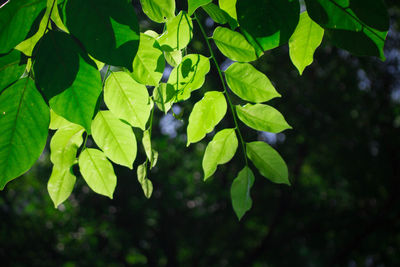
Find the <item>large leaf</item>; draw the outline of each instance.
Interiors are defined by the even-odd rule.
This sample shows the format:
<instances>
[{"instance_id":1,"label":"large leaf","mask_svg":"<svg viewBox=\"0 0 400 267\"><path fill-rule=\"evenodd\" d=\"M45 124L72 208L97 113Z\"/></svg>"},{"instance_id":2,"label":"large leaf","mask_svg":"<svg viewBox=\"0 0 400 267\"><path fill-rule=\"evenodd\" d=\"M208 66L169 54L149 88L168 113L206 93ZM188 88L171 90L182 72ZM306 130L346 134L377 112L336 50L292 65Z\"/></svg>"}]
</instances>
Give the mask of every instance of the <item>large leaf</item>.
<instances>
[{"instance_id":1,"label":"large leaf","mask_svg":"<svg viewBox=\"0 0 400 267\"><path fill-rule=\"evenodd\" d=\"M80 126L75 124L69 123L69 124L58 129L54 135L51 140L50 147L51 152L50 157L53 164L57 166L60 170L69 169L74 163L76 159L77 149L81 146L83 141L82 136L84 129Z\"/></svg>"},{"instance_id":2,"label":"large leaf","mask_svg":"<svg viewBox=\"0 0 400 267\"><path fill-rule=\"evenodd\" d=\"M243 62L248 62L256 60L257 58L255 50L252 45L248 43L244 36L239 33L224 27L217 27L214 31L213 35L213 39L215 42L219 50L227 57L233 60Z\"/></svg>"},{"instance_id":3,"label":"large leaf","mask_svg":"<svg viewBox=\"0 0 400 267\"><path fill-rule=\"evenodd\" d=\"M3 189L8 182L26 172L40 156L45 146L48 133L49 119L50 121L49 109L39 92L37 91L33 81L29 78L22 78L0 94L0 127L1 131L0 140L0 189Z\"/></svg>"},{"instance_id":4,"label":"large leaf","mask_svg":"<svg viewBox=\"0 0 400 267\"><path fill-rule=\"evenodd\" d=\"M106 80L104 91L104 100L107 106L115 116L128 122L134 127L138 127L144 130L152 108L147 88L143 85L138 83L125 72L112 72Z\"/></svg>"},{"instance_id":5,"label":"large leaf","mask_svg":"<svg viewBox=\"0 0 400 267\"><path fill-rule=\"evenodd\" d=\"M231 187L231 195L232 205L235 212L239 220L240 220L246 212L251 209L252 204L252 200L250 194L250 190L254 183L255 178L253 173L249 167L245 166L239 173L237 177L234 180Z\"/></svg>"},{"instance_id":6,"label":"large leaf","mask_svg":"<svg viewBox=\"0 0 400 267\"><path fill-rule=\"evenodd\" d=\"M73 188L75 184L76 178L68 167L67 169L64 168L58 168L57 166L53 166L52 172L49 180L47 186L48 191L51 198L56 208L62 203L71 195Z\"/></svg>"},{"instance_id":7,"label":"large leaf","mask_svg":"<svg viewBox=\"0 0 400 267\"><path fill-rule=\"evenodd\" d=\"M97 193L102 195L107 196L112 199L115 188L116 187L117 179L114 172L112 164L108 161L104 153L97 149L87 148L80 153L79 160L79 165L80 171L82 175L86 182L93 191Z\"/></svg>"},{"instance_id":8,"label":"large leaf","mask_svg":"<svg viewBox=\"0 0 400 267\"><path fill-rule=\"evenodd\" d=\"M133 163L136 157L137 149L136 139L132 129L129 125L121 121L109 111L99 111L92 123L92 135L96 143L104 152L107 157L114 162L132 169L133 167Z\"/></svg>"},{"instance_id":9,"label":"large leaf","mask_svg":"<svg viewBox=\"0 0 400 267\"><path fill-rule=\"evenodd\" d=\"M298 70L301 76L304 69L313 62L313 57L315 51L321 43L324 35L324 29L322 28L316 23L310 19L307 12L303 12L300 16L299 23L295 31L291 37L289 41L289 48L290 56L291 60Z\"/></svg>"},{"instance_id":10,"label":"large leaf","mask_svg":"<svg viewBox=\"0 0 400 267\"><path fill-rule=\"evenodd\" d=\"M230 88L236 95L245 100L258 103L267 101L271 99L276 97L280 97L280 94L277 92L267 76L260 72L251 65L247 63L234 63L225 71L225 75L227 83Z\"/></svg>"},{"instance_id":11,"label":"large leaf","mask_svg":"<svg viewBox=\"0 0 400 267\"><path fill-rule=\"evenodd\" d=\"M175 15L175 0L140 0L140 2L142 6L143 12L153 21L161 23Z\"/></svg>"},{"instance_id":12,"label":"large leaf","mask_svg":"<svg viewBox=\"0 0 400 267\"><path fill-rule=\"evenodd\" d=\"M40 13L46 6L46 0L21 0L17 1L9 1L4 7L0 8L0 54L9 52L13 48L27 37L27 35L30 30L33 23L37 18Z\"/></svg>"},{"instance_id":13,"label":"large leaf","mask_svg":"<svg viewBox=\"0 0 400 267\"><path fill-rule=\"evenodd\" d=\"M139 45L139 27L135 11L130 1L122 0L87 0L83 1L79 0L68 0L66 6L66 24L71 33L79 39L83 44L88 52L95 58L105 63L116 66L123 66L132 71L132 63Z\"/></svg>"},{"instance_id":14,"label":"large leaf","mask_svg":"<svg viewBox=\"0 0 400 267\"><path fill-rule=\"evenodd\" d=\"M153 190L153 186L151 181L147 178L147 164L146 162L138 166L137 171L137 176L138 180L141 185L143 191L146 198L150 198L152 194Z\"/></svg>"},{"instance_id":15,"label":"large leaf","mask_svg":"<svg viewBox=\"0 0 400 267\"><path fill-rule=\"evenodd\" d=\"M169 84L165 83L160 83L159 86L155 87L153 91L153 98L155 103L159 109L165 113L169 111L172 106L175 99L175 90L173 86Z\"/></svg>"},{"instance_id":16,"label":"large leaf","mask_svg":"<svg viewBox=\"0 0 400 267\"><path fill-rule=\"evenodd\" d=\"M288 170L286 164L277 151L272 148L271 146L264 142L258 141L247 143L246 146L247 154L248 158L252 161L262 175L271 181L277 183L290 184L288 177Z\"/></svg>"},{"instance_id":17,"label":"large leaf","mask_svg":"<svg viewBox=\"0 0 400 267\"><path fill-rule=\"evenodd\" d=\"M199 54L189 54L184 57L179 65L171 71L168 81L169 84L173 85L176 93L176 101L180 101L188 99L193 91L200 88L204 83L206 74L210 71L210 64L209 59Z\"/></svg>"},{"instance_id":18,"label":"large leaf","mask_svg":"<svg viewBox=\"0 0 400 267\"><path fill-rule=\"evenodd\" d=\"M89 132L97 101L102 89L101 79L100 74L93 61L86 57L83 50L68 34L57 31L49 31L35 48L37 56L33 66L35 73L36 83L49 101L50 107L58 114L72 122L83 126Z\"/></svg>"},{"instance_id":19,"label":"large leaf","mask_svg":"<svg viewBox=\"0 0 400 267\"><path fill-rule=\"evenodd\" d=\"M26 65L22 60L21 57L21 53L15 50L12 51L12 52L4 56L0 57L0 92L6 87L20 78L24 72Z\"/></svg>"},{"instance_id":20,"label":"large leaf","mask_svg":"<svg viewBox=\"0 0 400 267\"><path fill-rule=\"evenodd\" d=\"M158 48L156 46L156 41L154 38L144 34L141 34L139 48L133 62L133 68L132 77L138 82L145 85L153 86L157 86L162 77L165 65L165 61L163 56L163 52Z\"/></svg>"},{"instance_id":21,"label":"large leaf","mask_svg":"<svg viewBox=\"0 0 400 267\"><path fill-rule=\"evenodd\" d=\"M187 12L181 11L177 16L170 19L166 22L166 29L164 33L157 39L162 49L163 50L168 52L173 51L180 50L184 48L188 45L191 40L193 36L192 29L193 31L193 26L191 18L185 13Z\"/></svg>"},{"instance_id":22,"label":"large leaf","mask_svg":"<svg viewBox=\"0 0 400 267\"><path fill-rule=\"evenodd\" d=\"M298 0L253 0L250 5L248 0L238 0L236 5L239 24L247 33L251 35L262 48L265 51L287 43L290 37L294 31L299 21L300 6Z\"/></svg>"},{"instance_id":23,"label":"large leaf","mask_svg":"<svg viewBox=\"0 0 400 267\"><path fill-rule=\"evenodd\" d=\"M227 104L224 96L222 92L214 91L210 91L204 94L204 98L195 104L193 109L189 117L189 123L187 129L187 145L197 142L204 138L205 135L213 130L216 125L221 121L225 114L227 109Z\"/></svg>"},{"instance_id":24,"label":"large leaf","mask_svg":"<svg viewBox=\"0 0 400 267\"><path fill-rule=\"evenodd\" d=\"M220 131L216 134L211 142L207 145L203 159L202 164L203 169L204 173L204 180L206 180L212 175L213 175L217 168L217 165L224 164L228 162L232 159L236 152L238 145L238 141L235 133L235 129L225 129Z\"/></svg>"},{"instance_id":25,"label":"large leaf","mask_svg":"<svg viewBox=\"0 0 400 267\"><path fill-rule=\"evenodd\" d=\"M291 129L291 127L286 121L283 116L279 111L272 107L267 105L262 104L258 104L252 105L253 104L248 104L243 107L239 105L236 106L236 111L238 116L240 120L250 127L256 130L270 132L274 133L278 133L286 129Z\"/></svg>"},{"instance_id":26,"label":"large leaf","mask_svg":"<svg viewBox=\"0 0 400 267\"><path fill-rule=\"evenodd\" d=\"M196 9L209 3L213 1L211 0L188 0L188 13L190 16L194 13Z\"/></svg>"}]
</instances>

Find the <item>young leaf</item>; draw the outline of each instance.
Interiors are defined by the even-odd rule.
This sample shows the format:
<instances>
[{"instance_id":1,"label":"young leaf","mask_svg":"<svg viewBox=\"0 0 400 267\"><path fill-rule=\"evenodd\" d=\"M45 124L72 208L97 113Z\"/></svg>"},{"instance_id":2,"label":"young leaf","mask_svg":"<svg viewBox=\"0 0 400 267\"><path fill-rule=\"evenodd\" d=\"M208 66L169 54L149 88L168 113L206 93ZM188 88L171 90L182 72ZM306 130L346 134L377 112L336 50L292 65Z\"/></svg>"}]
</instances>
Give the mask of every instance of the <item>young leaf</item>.
<instances>
[{"instance_id":1,"label":"young leaf","mask_svg":"<svg viewBox=\"0 0 400 267\"><path fill-rule=\"evenodd\" d=\"M187 14L186 12L182 11L176 16L170 19L166 22L166 31L157 39L163 51L171 52L172 51L181 50L187 46L191 40L193 36L192 30L193 26L191 18Z\"/></svg>"},{"instance_id":2,"label":"young leaf","mask_svg":"<svg viewBox=\"0 0 400 267\"><path fill-rule=\"evenodd\" d=\"M170 84L164 83L160 83L159 86L155 87L153 91L153 98L155 103L159 109L165 113L169 111L172 106L175 99L175 91L174 87Z\"/></svg>"},{"instance_id":3,"label":"young leaf","mask_svg":"<svg viewBox=\"0 0 400 267\"><path fill-rule=\"evenodd\" d=\"M290 56L291 60L298 70L301 76L304 69L313 62L313 57L315 51L321 43L323 38L324 33L324 29L319 26L318 24L311 20L306 11L300 15L299 23L289 41L289 48Z\"/></svg>"},{"instance_id":4,"label":"young leaf","mask_svg":"<svg viewBox=\"0 0 400 267\"><path fill-rule=\"evenodd\" d=\"M239 220L240 220L246 212L251 209L252 204L252 200L250 194L250 190L254 183L255 178L253 173L249 167L245 166L239 173L237 177L234 180L231 187L231 195L232 205L235 212Z\"/></svg>"},{"instance_id":5,"label":"young leaf","mask_svg":"<svg viewBox=\"0 0 400 267\"><path fill-rule=\"evenodd\" d=\"M7 53L18 44L25 39L32 25L39 15L42 10L46 7L46 0L26 0L24 1L10 1L1 8L0 9L0 54Z\"/></svg>"},{"instance_id":6,"label":"young leaf","mask_svg":"<svg viewBox=\"0 0 400 267\"><path fill-rule=\"evenodd\" d=\"M225 115L227 108L227 104L224 96L222 92L214 91L210 91L205 93L204 97L200 101L195 104L193 109L189 117L189 123L187 129L187 147L191 143L197 142L204 138L205 135L213 130L216 125L220 122Z\"/></svg>"},{"instance_id":7,"label":"young leaf","mask_svg":"<svg viewBox=\"0 0 400 267\"><path fill-rule=\"evenodd\" d=\"M173 85L176 92L176 101L180 101L188 99L193 91L200 88L204 83L206 74L210 71L210 64L209 59L199 54L190 54L185 56L180 64L175 68L171 72L168 81L169 84Z\"/></svg>"},{"instance_id":8,"label":"young leaf","mask_svg":"<svg viewBox=\"0 0 400 267\"><path fill-rule=\"evenodd\" d=\"M152 150L151 138L149 129L148 129L143 132L142 143L147 157L150 163L150 169L155 166L156 160L157 162L158 153L153 148ZM156 155L154 154L155 152L156 154Z\"/></svg>"},{"instance_id":9,"label":"young leaf","mask_svg":"<svg viewBox=\"0 0 400 267\"><path fill-rule=\"evenodd\" d=\"M152 20L159 23L165 22L165 20L174 17L175 13L175 0L140 0L140 2L142 6L143 12Z\"/></svg>"},{"instance_id":10,"label":"young leaf","mask_svg":"<svg viewBox=\"0 0 400 267\"><path fill-rule=\"evenodd\" d=\"M48 192L54 204L55 208L56 208L62 203L71 195L76 179L75 175L72 174L70 168L59 168L55 165L53 167L51 175L47 185Z\"/></svg>"},{"instance_id":11,"label":"young leaf","mask_svg":"<svg viewBox=\"0 0 400 267\"><path fill-rule=\"evenodd\" d=\"M217 27L214 31L213 35L213 39L215 42L219 50L227 57L233 60L241 62L248 62L256 60L257 58L255 51L252 45L248 43L244 36L239 33L224 27Z\"/></svg>"},{"instance_id":12,"label":"young leaf","mask_svg":"<svg viewBox=\"0 0 400 267\"><path fill-rule=\"evenodd\" d=\"M237 0L219 0L218 2L220 9L224 10L229 16L235 20L237 20L236 4Z\"/></svg>"},{"instance_id":13,"label":"young leaf","mask_svg":"<svg viewBox=\"0 0 400 267\"><path fill-rule=\"evenodd\" d=\"M112 72L106 81L104 89L104 100L107 106L112 113L119 118L129 122L132 126L142 128L140 129L145 130L146 123L149 117L151 109L150 100L147 89L144 85L138 83L125 72Z\"/></svg>"},{"instance_id":14,"label":"young leaf","mask_svg":"<svg viewBox=\"0 0 400 267\"><path fill-rule=\"evenodd\" d=\"M39 92L36 89L34 82L29 78L24 78L19 80L0 94L0 127L1 131L0 140L0 191L10 181L26 172L40 156L45 146L48 133L49 119L50 121L49 109Z\"/></svg>"},{"instance_id":15,"label":"young leaf","mask_svg":"<svg viewBox=\"0 0 400 267\"><path fill-rule=\"evenodd\" d=\"M65 8L66 16L66 24L71 33L80 40L88 52L95 58L109 65L126 67L132 72L132 63L138 48L140 35L138 22L133 5L130 1L122 0L114 0L111 2L108 0L68 0Z\"/></svg>"},{"instance_id":16,"label":"young leaf","mask_svg":"<svg viewBox=\"0 0 400 267\"><path fill-rule=\"evenodd\" d=\"M286 164L277 151L272 148L271 146L264 142L258 141L254 141L256 142L246 143L246 149L248 158L252 161L262 175L271 181L275 183L279 183L291 185L288 179L288 170Z\"/></svg>"},{"instance_id":17,"label":"young leaf","mask_svg":"<svg viewBox=\"0 0 400 267\"><path fill-rule=\"evenodd\" d=\"M196 9L209 3L213 1L211 0L188 0L188 12L189 16L190 16L194 13Z\"/></svg>"},{"instance_id":18,"label":"young leaf","mask_svg":"<svg viewBox=\"0 0 400 267\"><path fill-rule=\"evenodd\" d=\"M213 175L217 168L217 165L224 164L228 162L232 159L236 152L238 145L238 141L235 133L235 129L225 129L218 132L214 137L212 141L208 144L203 158L202 165L204 173L204 180L206 180L212 175Z\"/></svg>"},{"instance_id":19,"label":"young leaf","mask_svg":"<svg viewBox=\"0 0 400 267\"><path fill-rule=\"evenodd\" d=\"M92 136L99 148L103 150L105 155L112 161L116 163L127 167L131 169L133 168L133 163L136 157L137 149L136 139L132 129L129 125L121 121L109 111L99 111L92 123Z\"/></svg>"},{"instance_id":20,"label":"young leaf","mask_svg":"<svg viewBox=\"0 0 400 267\"><path fill-rule=\"evenodd\" d=\"M257 103L264 102L276 97L280 97L280 94L277 92L267 76L260 72L251 65L247 63L234 63L225 71L225 75L227 83L230 88L236 95L245 100Z\"/></svg>"},{"instance_id":21,"label":"young leaf","mask_svg":"<svg viewBox=\"0 0 400 267\"><path fill-rule=\"evenodd\" d=\"M261 104L256 104L254 105L250 104L246 104L244 107L237 105L236 110L238 116L240 120L248 126L256 130L269 132L274 133L278 133L286 129L291 129L291 127L286 121L283 116L279 111L272 107L267 105Z\"/></svg>"},{"instance_id":22,"label":"young leaf","mask_svg":"<svg viewBox=\"0 0 400 267\"><path fill-rule=\"evenodd\" d=\"M68 125L72 123L68 121L64 118L55 113L51 108L50 110L50 122L49 129L54 130L56 130L60 128Z\"/></svg>"},{"instance_id":23,"label":"young leaf","mask_svg":"<svg viewBox=\"0 0 400 267\"><path fill-rule=\"evenodd\" d=\"M132 77L138 82L145 85L153 86L157 86L162 77L165 65L165 61L161 50L155 47L156 40L152 37L146 35L141 33L139 48L133 62L133 68Z\"/></svg>"},{"instance_id":24,"label":"young leaf","mask_svg":"<svg viewBox=\"0 0 400 267\"><path fill-rule=\"evenodd\" d=\"M153 187L152 183L147 177L147 164L146 162L138 166L137 171L137 176L139 183L140 183L145 196L145 197L149 199L151 196L153 191Z\"/></svg>"},{"instance_id":25,"label":"young leaf","mask_svg":"<svg viewBox=\"0 0 400 267\"><path fill-rule=\"evenodd\" d=\"M93 191L97 193L108 197L112 199L113 195L116 185L117 181L112 164L108 161L104 153L97 149L87 148L80 153L79 160L79 165L80 171L83 177L88 185Z\"/></svg>"},{"instance_id":26,"label":"young leaf","mask_svg":"<svg viewBox=\"0 0 400 267\"><path fill-rule=\"evenodd\" d=\"M182 61L182 51L178 50L177 51L173 51L169 52L164 51L164 56L167 63L173 67L175 67L179 65Z\"/></svg>"},{"instance_id":27,"label":"young leaf","mask_svg":"<svg viewBox=\"0 0 400 267\"><path fill-rule=\"evenodd\" d=\"M0 57L0 92L6 87L10 85L12 83L18 80L22 75L23 74L26 67L26 64L21 62L21 54L19 51L13 50L12 52L4 56Z\"/></svg>"},{"instance_id":28,"label":"young leaf","mask_svg":"<svg viewBox=\"0 0 400 267\"><path fill-rule=\"evenodd\" d=\"M76 154L78 149L82 144L83 141L82 136L84 129L79 125L68 123L67 125L57 130L51 140L50 144L50 148L51 152L50 157L51 162L55 165L61 170L68 169L73 165L76 159Z\"/></svg>"},{"instance_id":29,"label":"young leaf","mask_svg":"<svg viewBox=\"0 0 400 267\"><path fill-rule=\"evenodd\" d=\"M50 107L58 114L72 122L83 126L90 134L90 126L98 98L102 90L101 76L93 61L86 57L82 49L71 36L63 32L57 31L49 31L42 39L40 43L36 47L36 59L33 66L37 84L49 101Z\"/></svg>"}]
</instances>

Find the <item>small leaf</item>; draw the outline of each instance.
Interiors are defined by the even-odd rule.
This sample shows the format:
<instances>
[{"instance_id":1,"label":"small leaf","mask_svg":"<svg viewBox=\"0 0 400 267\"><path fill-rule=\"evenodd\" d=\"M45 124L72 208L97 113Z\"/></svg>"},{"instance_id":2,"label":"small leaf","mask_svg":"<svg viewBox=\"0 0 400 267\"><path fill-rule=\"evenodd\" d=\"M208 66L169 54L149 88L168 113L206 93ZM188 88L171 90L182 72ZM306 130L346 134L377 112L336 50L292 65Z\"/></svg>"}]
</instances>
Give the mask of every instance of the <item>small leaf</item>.
<instances>
[{"instance_id":1,"label":"small leaf","mask_svg":"<svg viewBox=\"0 0 400 267\"><path fill-rule=\"evenodd\" d=\"M60 128L68 125L72 123L68 121L64 118L55 113L51 108L50 110L50 122L49 129L54 130L56 130Z\"/></svg>"},{"instance_id":2,"label":"small leaf","mask_svg":"<svg viewBox=\"0 0 400 267\"><path fill-rule=\"evenodd\" d=\"M155 103L159 109L165 113L169 111L173 104L175 99L175 90L173 86L169 84L165 83L160 83L159 86L155 87L153 91L153 98Z\"/></svg>"},{"instance_id":3,"label":"small leaf","mask_svg":"<svg viewBox=\"0 0 400 267\"><path fill-rule=\"evenodd\" d=\"M193 109L189 117L189 123L187 129L187 147L191 143L197 142L204 138L205 135L213 130L216 125L220 122L225 115L227 110L227 104L224 96L222 92L214 91L210 91L205 93L204 97L200 101L195 104Z\"/></svg>"},{"instance_id":4,"label":"small leaf","mask_svg":"<svg viewBox=\"0 0 400 267\"><path fill-rule=\"evenodd\" d=\"M248 158L252 161L262 175L271 181L275 183L286 184L290 185L288 178L288 170L286 164L277 151L272 148L271 146L264 142L258 141L247 143L246 146L247 154Z\"/></svg>"},{"instance_id":5,"label":"small leaf","mask_svg":"<svg viewBox=\"0 0 400 267\"><path fill-rule=\"evenodd\" d=\"M188 0L188 13L190 16L194 13L196 9L211 2L213 0Z\"/></svg>"},{"instance_id":6,"label":"small leaf","mask_svg":"<svg viewBox=\"0 0 400 267\"><path fill-rule=\"evenodd\" d=\"M155 162L157 161L158 154L152 147L151 141L150 130L148 129L143 132L142 143L147 157L150 162L150 169L155 166ZM154 155L154 152L157 153L157 155Z\"/></svg>"},{"instance_id":7,"label":"small leaf","mask_svg":"<svg viewBox=\"0 0 400 267\"><path fill-rule=\"evenodd\" d=\"M156 40L152 37L148 36L144 34L141 34L139 48L133 62L133 68L132 77L138 82L145 85L153 86L157 86L162 77L165 65L165 61L163 57L163 52L159 49L155 47Z\"/></svg>"},{"instance_id":8,"label":"small leaf","mask_svg":"<svg viewBox=\"0 0 400 267\"><path fill-rule=\"evenodd\" d=\"M187 14L186 12L182 11L176 16L170 19L166 22L166 29L164 33L158 38L158 42L160 45L162 50L169 52L179 50L181 50L187 46L191 40L193 36L192 30L193 26L191 18Z\"/></svg>"},{"instance_id":9,"label":"small leaf","mask_svg":"<svg viewBox=\"0 0 400 267\"><path fill-rule=\"evenodd\" d=\"M80 153L79 160L79 166L82 176L85 180L88 185L93 191L97 193L108 197L112 199L113 195L116 185L117 181L112 164L108 161L104 153L97 149L87 148Z\"/></svg>"},{"instance_id":10,"label":"small leaf","mask_svg":"<svg viewBox=\"0 0 400 267\"><path fill-rule=\"evenodd\" d=\"M252 204L252 200L250 194L250 190L254 183L255 178L253 173L250 168L246 166L240 171L238 175L234 180L231 187L231 195L232 205L235 212L239 220L240 220L247 211L251 209Z\"/></svg>"},{"instance_id":11,"label":"small leaf","mask_svg":"<svg viewBox=\"0 0 400 267\"><path fill-rule=\"evenodd\" d=\"M140 183L145 196L145 197L149 199L151 196L153 191L153 187L152 183L147 177L147 164L146 162L138 166L137 172L137 176L139 183Z\"/></svg>"},{"instance_id":12,"label":"small leaf","mask_svg":"<svg viewBox=\"0 0 400 267\"><path fill-rule=\"evenodd\" d=\"M22 62L21 58L21 54L19 51L13 50L12 52L6 55L0 57L0 92L12 83L18 80L23 74L25 70L26 66L26 64Z\"/></svg>"},{"instance_id":13,"label":"small leaf","mask_svg":"<svg viewBox=\"0 0 400 267\"><path fill-rule=\"evenodd\" d=\"M107 79L104 88L104 100L107 106L112 113L119 118L125 120L133 126L138 127L144 130L148 119L150 115L151 107L150 100L146 86L138 83L125 72L112 72Z\"/></svg>"},{"instance_id":14,"label":"small leaf","mask_svg":"<svg viewBox=\"0 0 400 267\"><path fill-rule=\"evenodd\" d=\"M251 65L247 63L234 63L225 71L225 75L227 83L230 88L236 95L245 100L253 102L258 103L264 102L276 97L280 97L280 94L277 92L267 76L260 72Z\"/></svg>"},{"instance_id":15,"label":"small leaf","mask_svg":"<svg viewBox=\"0 0 400 267\"><path fill-rule=\"evenodd\" d=\"M56 166L53 166L52 172L49 180L47 186L48 192L54 204L55 208L56 208L62 203L71 195L76 179L75 175L72 174L69 168L63 168L61 169Z\"/></svg>"},{"instance_id":16,"label":"small leaf","mask_svg":"<svg viewBox=\"0 0 400 267\"><path fill-rule=\"evenodd\" d=\"M217 165L224 164L228 162L232 159L236 152L238 145L238 141L234 129L225 129L220 131L216 134L211 142L207 145L203 159L202 163L204 174L204 180L206 180L212 175L213 175L217 168Z\"/></svg>"},{"instance_id":17,"label":"small leaf","mask_svg":"<svg viewBox=\"0 0 400 267\"><path fill-rule=\"evenodd\" d=\"M204 9L204 10L215 22L220 24L224 24L228 23L231 28L231 29L235 29L238 25L237 21L233 18L225 11L216 5L212 3L210 3L201 7Z\"/></svg>"},{"instance_id":18,"label":"small leaf","mask_svg":"<svg viewBox=\"0 0 400 267\"><path fill-rule=\"evenodd\" d=\"M189 54L184 57L179 65L171 71L168 81L169 84L173 85L176 95L175 101L180 101L188 99L190 96L192 91L199 89L204 83L206 74L210 71L210 64L209 59L199 54Z\"/></svg>"},{"instance_id":19,"label":"small leaf","mask_svg":"<svg viewBox=\"0 0 400 267\"><path fill-rule=\"evenodd\" d=\"M248 104L243 107L236 105L236 111L238 116L240 120L248 126L256 130L269 132L274 133L278 133L286 129L291 129L291 127L286 121L283 116L279 111L272 107L267 105L262 104L258 104L252 105L253 104Z\"/></svg>"},{"instance_id":20,"label":"small leaf","mask_svg":"<svg viewBox=\"0 0 400 267\"><path fill-rule=\"evenodd\" d=\"M137 149L136 139L132 129L129 125L121 121L109 111L99 111L92 123L92 136L99 148L103 150L105 155L111 160L116 163L127 167L131 169L133 168L133 163L136 157Z\"/></svg>"},{"instance_id":21,"label":"small leaf","mask_svg":"<svg viewBox=\"0 0 400 267\"><path fill-rule=\"evenodd\" d=\"M248 43L244 36L239 33L224 27L217 27L214 31L213 35L213 39L215 42L219 50L227 57L233 60L241 62L248 62L256 60L257 58L255 51L252 45Z\"/></svg>"},{"instance_id":22,"label":"small leaf","mask_svg":"<svg viewBox=\"0 0 400 267\"><path fill-rule=\"evenodd\" d=\"M160 35L156 32L152 30L148 30L144 32L144 34L150 37L154 37L152 38L157 39L159 36Z\"/></svg>"},{"instance_id":23,"label":"small leaf","mask_svg":"<svg viewBox=\"0 0 400 267\"><path fill-rule=\"evenodd\" d=\"M142 6L143 12L152 20L159 23L165 22L165 20L175 16L175 0L140 0L140 2Z\"/></svg>"},{"instance_id":24,"label":"small leaf","mask_svg":"<svg viewBox=\"0 0 400 267\"><path fill-rule=\"evenodd\" d=\"M164 55L165 59L170 66L175 67L179 65L182 61L182 51L178 50L177 51L167 52L165 50Z\"/></svg>"}]
</instances>

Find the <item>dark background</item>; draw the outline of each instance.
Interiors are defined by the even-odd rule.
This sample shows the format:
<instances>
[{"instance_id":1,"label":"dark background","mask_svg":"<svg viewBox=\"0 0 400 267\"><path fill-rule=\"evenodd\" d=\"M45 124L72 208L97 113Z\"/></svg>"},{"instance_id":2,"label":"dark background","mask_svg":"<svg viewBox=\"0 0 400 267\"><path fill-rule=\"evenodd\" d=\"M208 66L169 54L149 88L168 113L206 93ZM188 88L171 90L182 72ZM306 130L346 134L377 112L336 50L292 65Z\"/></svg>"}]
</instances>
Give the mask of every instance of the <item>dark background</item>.
<instances>
[{"instance_id":1,"label":"dark background","mask_svg":"<svg viewBox=\"0 0 400 267\"><path fill-rule=\"evenodd\" d=\"M385 49L386 62L373 58L355 57L344 51L335 48L325 41L316 53L314 63L300 76L290 61L287 45L269 52L253 64L271 79L283 98L268 102L281 111L293 129L277 135L258 133L249 130L241 123L245 140L265 140L274 146L287 162L290 172L291 187L271 183L260 175L252 165L256 178L252 191L253 207L239 223L232 209L229 196L231 182L244 164L242 156L239 152L230 163L219 167L213 178L206 182L202 181L201 162L205 147L213 135L208 135L204 141L186 148L186 132L187 119L194 103L208 90L221 90L221 85L213 65L203 88L195 92L191 100L178 104L184 119L181 123L170 114L165 117L157 110L153 131L153 142L160 155L157 165L149 176L154 185L153 195L149 201L144 197L134 171L114 165L119 180L113 200L94 194L79 175L72 197L56 210L47 193L46 184L52 170L47 149L31 171L7 185L5 190L0 193L0 258L2 266L273 266L400 266L400 37L399 24L400 10L393 1L387 1L391 17L391 28ZM195 37L187 52L209 54L195 21ZM152 28L161 33L163 26L152 24L138 8L142 31ZM200 16L211 36L214 27L201 10ZM216 130L234 126L229 114ZM135 166L144 161L144 151L140 150ZM217 52L218 61L225 67L228 62Z\"/></svg>"}]
</instances>

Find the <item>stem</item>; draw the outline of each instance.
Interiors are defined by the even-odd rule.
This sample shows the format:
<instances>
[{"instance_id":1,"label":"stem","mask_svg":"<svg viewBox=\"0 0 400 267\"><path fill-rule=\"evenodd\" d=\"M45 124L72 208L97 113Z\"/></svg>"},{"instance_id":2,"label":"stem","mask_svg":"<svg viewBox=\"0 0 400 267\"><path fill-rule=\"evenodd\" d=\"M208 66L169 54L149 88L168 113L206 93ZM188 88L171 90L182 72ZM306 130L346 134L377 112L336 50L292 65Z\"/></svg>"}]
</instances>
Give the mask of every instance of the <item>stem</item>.
<instances>
[{"instance_id":1,"label":"stem","mask_svg":"<svg viewBox=\"0 0 400 267\"><path fill-rule=\"evenodd\" d=\"M235 126L235 129L239 137L239 138L242 148L246 166L248 166L248 162L246 152L246 148L245 143L240 130L234 105L233 105L229 96L226 84L222 74L222 72L217 61L212 48L209 41L210 37L208 37L200 21L196 15L196 13L194 13L194 17L199 26L199 27L208 47L210 53L210 57L213 61L217 69L217 71L223 87L223 92L228 103L232 114Z\"/></svg>"}]
</instances>

